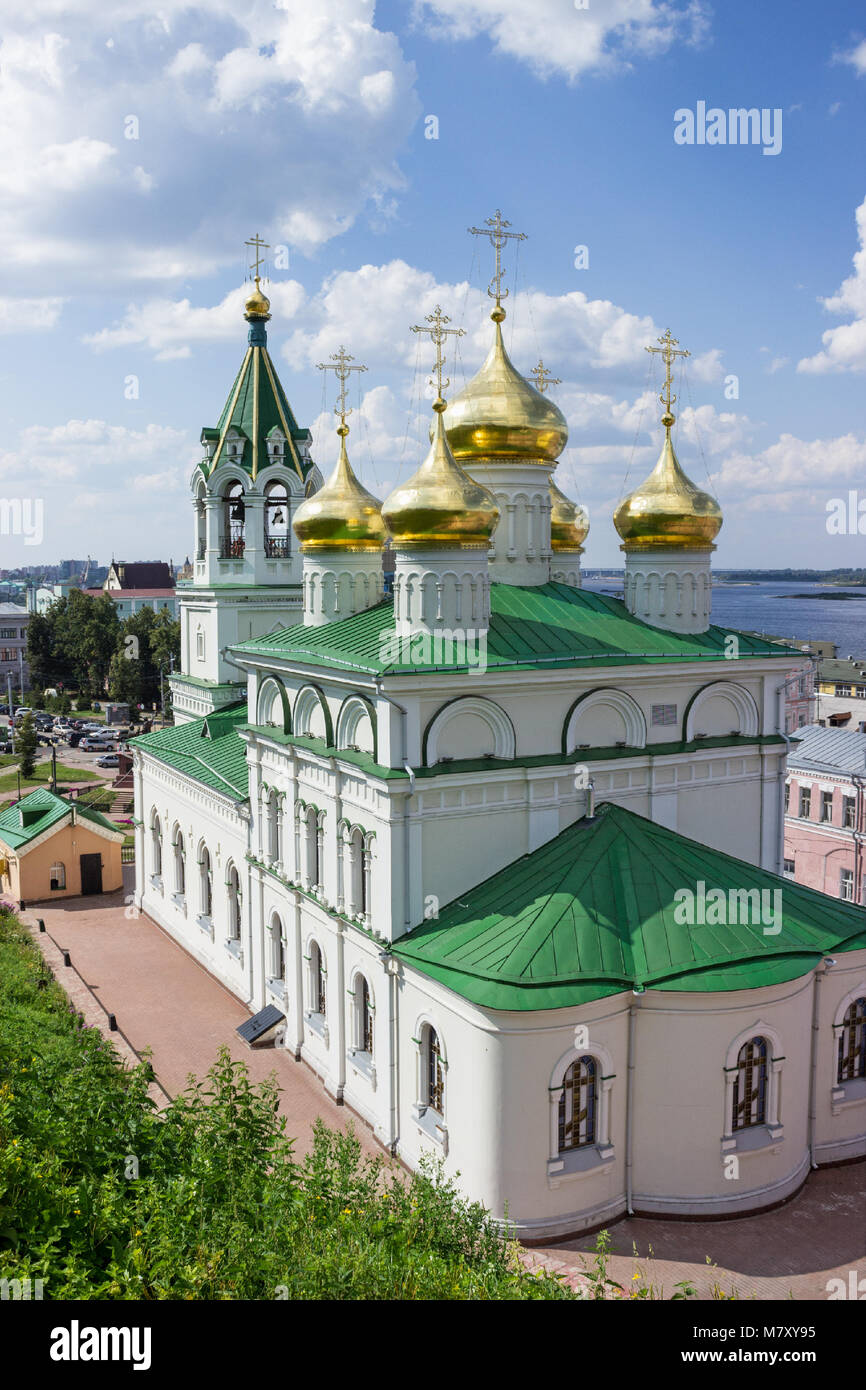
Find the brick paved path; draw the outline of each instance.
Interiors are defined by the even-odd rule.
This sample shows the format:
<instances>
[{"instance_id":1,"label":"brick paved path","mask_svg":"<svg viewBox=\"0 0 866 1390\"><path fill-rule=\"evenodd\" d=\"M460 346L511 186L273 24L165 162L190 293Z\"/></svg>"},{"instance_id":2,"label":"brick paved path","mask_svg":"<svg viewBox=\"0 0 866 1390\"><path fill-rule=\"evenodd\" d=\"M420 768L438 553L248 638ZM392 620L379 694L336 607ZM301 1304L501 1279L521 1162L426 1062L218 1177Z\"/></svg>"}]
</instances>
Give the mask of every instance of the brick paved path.
<instances>
[{"instance_id":1,"label":"brick paved path","mask_svg":"<svg viewBox=\"0 0 866 1390\"><path fill-rule=\"evenodd\" d=\"M215 1059L218 1047L226 1043L233 1057L245 1061L254 1080L275 1073L282 1090L281 1108L300 1155L309 1148L313 1120L319 1115L332 1127L345 1128L352 1120L366 1153L383 1153L365 1122L333 1102L311 1070L281 1049L250 1049L235 1035L236 1026L249 1016L246 1006L216 981L148 917L125 918L122 893L37 906L23 915L31 923L42 916L52 937L71 952L73 964L139 1053L149 1047L159 1085L171 1096L184 1088L189 1072L202 1076ZM701 1298L710 1298L713 1284L744 1299L825 1299L827 1280L836 1276L847 1281L850 1269L866 1279L866 1163L818 1170L792 1202L760 1217L718 1222L685 1222L630 1218L611 1226L610 1276L627 1289L650 1283L668 1300L681 1279L696 1284ZM527 1262L562 1274L575 1288L584 1283L579 1271L592 1265L595 1236L585 1236L527 1251ZM56 976L80 1006L88 1007L87 992L54 953L51 960ZM100 1011L90 1001L94 1022ZM639 1270L642 1276L637 1286L632 1276Z\"/></svg>"}]
</instances>

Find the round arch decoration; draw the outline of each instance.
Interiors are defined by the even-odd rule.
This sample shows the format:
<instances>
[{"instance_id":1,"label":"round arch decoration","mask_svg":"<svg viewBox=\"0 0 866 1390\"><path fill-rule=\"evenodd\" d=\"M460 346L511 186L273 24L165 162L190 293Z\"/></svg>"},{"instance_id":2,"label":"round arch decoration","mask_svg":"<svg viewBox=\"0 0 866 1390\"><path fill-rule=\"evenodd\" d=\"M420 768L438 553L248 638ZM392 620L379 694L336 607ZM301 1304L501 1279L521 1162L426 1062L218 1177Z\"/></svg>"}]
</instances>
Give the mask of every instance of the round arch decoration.
<instances>
[{"instance_id":1,"label":"round arch decoration","mask_svg":"<svg viewBox=\"0 0 866 1390\"><path fill-rule=\"evenodd\" d=\"M739 733L752 738L758 735L760 728L758 709L750 692L740 685L725 681L715 681L704 686L696 692L686 707L683 722L683 740L689 742L694 739L695 733L704 732L697 727L697 717L703 705L713 698L724 698L732 705L739 721Z\"/></svg>"},{"instance_id":2,"label":"round arch decoration","mask_svg":"<svg viewBox=\"0 0 866 1390\"><path fill-rule=\"evenodd\" d=\"M562 736L562 752L566 757L577 748L576 728L581 716L593 709L607 707L621 717L625 727L627 746L641 748L646 747L646 721L642 710L632 697L617 689L602 687L585 693L571 704L564 721Z\"/></svg>"},{"instance_id":3,"label":"round arch decoration","mask_svg":"<svg viewBox=\"0 0 866 1390\"><path fill-rule=\"evenodd\" d=\"M424 732L422 743L422 764L431 768L439 761L442 736L451 720L465 715L478 717L487 727L494 741L493 758L510 759L516 757L516 735L511 719L503 709L493 701L483 697L458 696L441 707L429 722Z\"/></svg>"}]
</instances>

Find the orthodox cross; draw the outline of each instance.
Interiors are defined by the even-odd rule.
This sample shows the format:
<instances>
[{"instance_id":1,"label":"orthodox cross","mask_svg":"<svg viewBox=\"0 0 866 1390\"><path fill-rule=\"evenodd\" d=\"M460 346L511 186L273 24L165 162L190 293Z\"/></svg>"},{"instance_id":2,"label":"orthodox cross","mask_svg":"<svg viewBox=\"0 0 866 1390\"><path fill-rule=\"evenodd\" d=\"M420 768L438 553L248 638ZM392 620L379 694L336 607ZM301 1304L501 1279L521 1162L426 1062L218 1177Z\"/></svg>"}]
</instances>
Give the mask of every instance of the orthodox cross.
<instances>
[{"instance_id":1,"label":"orthodox cross","mask_svg":"<svg viewBox=\"0 0 866 1390\"><path fill-rule=\"evenodd\" d=\"M667 416L671 416L671 407L677 400L677 396L671 394L672 376L671 369L674 359L678 357L685 358L691 355L688 350L677 349L679 340L672 337L669 327L664 336L657 339L661 347L647 346L645 350L654 354L660 354L665 365L666 372L663 390L659 397L660 402L665 405Z\"/></svg>"},{"instance_id":2,"label":"orthodox cross","mask_svg":"<svg viewBox=\"0 0 866 1390\"><path fill-rule=\"evenodd\" d=\"M538 364L529 374L530 378L534 380L538 391L543 394L546 392L548 386L552 385L561 384L561 379L552 377L544 366L542 358L540 358Z\"/></svg>"},{"instance_id":3,"label":"orthodox cross","mask_svg":"<svg viewBox=\"0 0 866 1390\"><path fill-rule=\"evenodd\" d=\"M469 227L468 231L474 235L488 235L495 252L495 274L489 285L487 293L496 300L496 309L501 311L501 300L508 296L509 290L502 290L501 281L503 273L501 266L501 252L509 239L520 240L526 239L526 234L506 231L512 224L502 218L501 212L497 209L494 217L486 219L484 228Z\"/></svg>"},{"instance_id":4,"label":"orthodox cross","mask_svg":"<svg viewBox=\"0 0 866 1390\"><path fill-rule=\"evenodd\" d=\"M253 248L255 252L255 262L250 264L249 268L255 271L255 280L258 285L260 277L260 266L264 261L265 258L260 254L263 249L270 249L269 244L264 242L257 233L253 238L249 239L245 242L245 246Z\"/></svg>"},{"instance_id":5,"label":"orthodox cross","mask_svg":"<svg viewBox=\"0 0 866 1390\"><path fill-rule=\"evenodd\" d=\"M461 328L446 328L445 325L451 322L450 318L442 314L440 306L436 305L432 314L425 316L425 323L432 326L416 325L410 329L415 333L428 333L436 347L437 353L433 368L436 375L437 397L433 407L444 408L443 390L450 386L450 378L443 379L443 371L446 361L443 347L448 336L464 336L465 330ZM434 384L431 377L430 384Z\"/></svg>"},{"instance_id":6,"label":"orthodox cross","mask_svg":"<svg viewBox=\"0 0 866 1390\"><path fill-rule=\"evenodd\" d=\"M368 369L363 364L349 365L354 359L341 344L339 351L331 355L331 362L317 364L320 370L333 370L340 382L341 388L334 410L340 416L341 422L337 432L341 436L347 435L349 431L346 425L346 417L353 412L346 406L347 384L351 371L364 372Z\"/></svg>"}]
</instances>

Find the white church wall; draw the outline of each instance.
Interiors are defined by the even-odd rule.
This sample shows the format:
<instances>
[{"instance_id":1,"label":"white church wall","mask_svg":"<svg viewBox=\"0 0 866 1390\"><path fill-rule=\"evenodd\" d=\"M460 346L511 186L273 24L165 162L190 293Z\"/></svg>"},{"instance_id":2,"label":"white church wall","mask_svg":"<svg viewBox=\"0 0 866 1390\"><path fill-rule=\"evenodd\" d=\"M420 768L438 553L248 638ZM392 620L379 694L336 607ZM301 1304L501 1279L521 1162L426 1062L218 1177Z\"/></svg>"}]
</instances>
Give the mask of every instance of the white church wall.
<instances>
[{"instance_id":1,"label":"white church wall","mask_svg":"<svg viewBox=\"0 0 866 1390\"><path fill-rule=\"evenodd\" d=\"M866 949L836 954L835 963L824 975L819 988L819 1023L817 1069L815 1155L818 1163L841 1162L863 1156L866 1151L866 1078L838 1081L839 1041L846 1009L859 998L866 998Z\"/></svg>"}]
</instances>

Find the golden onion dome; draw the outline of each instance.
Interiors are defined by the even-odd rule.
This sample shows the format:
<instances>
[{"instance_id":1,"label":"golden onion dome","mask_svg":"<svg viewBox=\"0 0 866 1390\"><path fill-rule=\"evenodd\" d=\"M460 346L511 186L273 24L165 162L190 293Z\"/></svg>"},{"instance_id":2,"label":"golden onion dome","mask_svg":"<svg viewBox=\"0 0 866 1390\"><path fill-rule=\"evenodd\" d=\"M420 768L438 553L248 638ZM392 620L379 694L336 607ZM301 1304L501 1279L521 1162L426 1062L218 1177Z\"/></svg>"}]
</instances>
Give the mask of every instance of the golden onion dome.
<instances>
[{"instance_id":1,"label":"golden onion dome","mask_svg":"<svg viewBox=\"0 0 866 1390\"><path fill-rule=\"evenodd\" d=\"M394 489L381 508L386 526L398 546L408 546L444 548L466 545L487 546L499 517L499 509L492 493L469 477L456 461L448 443L443 422L444 401L439 398L434 403L436 418L430 451L422 464L407 482Z\"/></svg>"},{"instance_id":2,"label":"golden onion dome","mask_svg":"<svg viewBox=\"0 0 866 1390\"><path fill-rule=\"evenodd\" d=\"M320 490L303 501L296 511L292 525L304 553L319 550L381 550L386 538L380 503L359 482L349 463L345 441L348 430L343 427L338 431L341 437L340 455L335 470Z\"/></svg>"},{"instance_id":3,"label":"golden onion dome","mask_svg":"<svg viewBox=\"0 0 866 1390\"><path fill-rule=\"evenodd\" d=\"M262 292L260 288L260 278L257 274L255 278L255 288L253 292L245 301L245 316L248 320L252 318L261 319L270 319L270 301Z\"/></svg>"},{"instance_id":4,"label":"golden onion dome","mask_svg":"<svg viewBox=\"0 0 866 1390\"><path fill-rule=\"evenodd\" d=\"M573 502L565 496L552 481L550 487L551 509L551 547L554 552L581 551L590 527L588 511L579 503Z\"/></svg>"},{"instance_id":5,"label":"golden onion dome","mask_svg":"<svg viewBox=\"0 0 866 1390\"><path fill-rule=\"evenodd\" d=\"M457 460L492 458L526 462L551 463L558 458L567 443L568 430L565 418L557 406L522 376L511 362L504 347L501 324L506 312L499 307L492 312L495 328L494 342L482 368L450 404L446 429L449 444Z\"/></svg>"},{"instance_id":6,"label":"golden onion dome","mask_svg":"<svg viewBox=\"0 0 866 1390\"><path fill-rule=\"evenodd\" d=\"M622 549L628 552L649 549L679 549L683 550L715 548L713 542L723 523L722 511L715 499L695 486L684 473L675 454L670 432L675 417L668 411L661 419L666 429L666 438L658 461L650 476L619 505L614 515L614 524L624 543Z\"/></svg>"}]
</instances>

